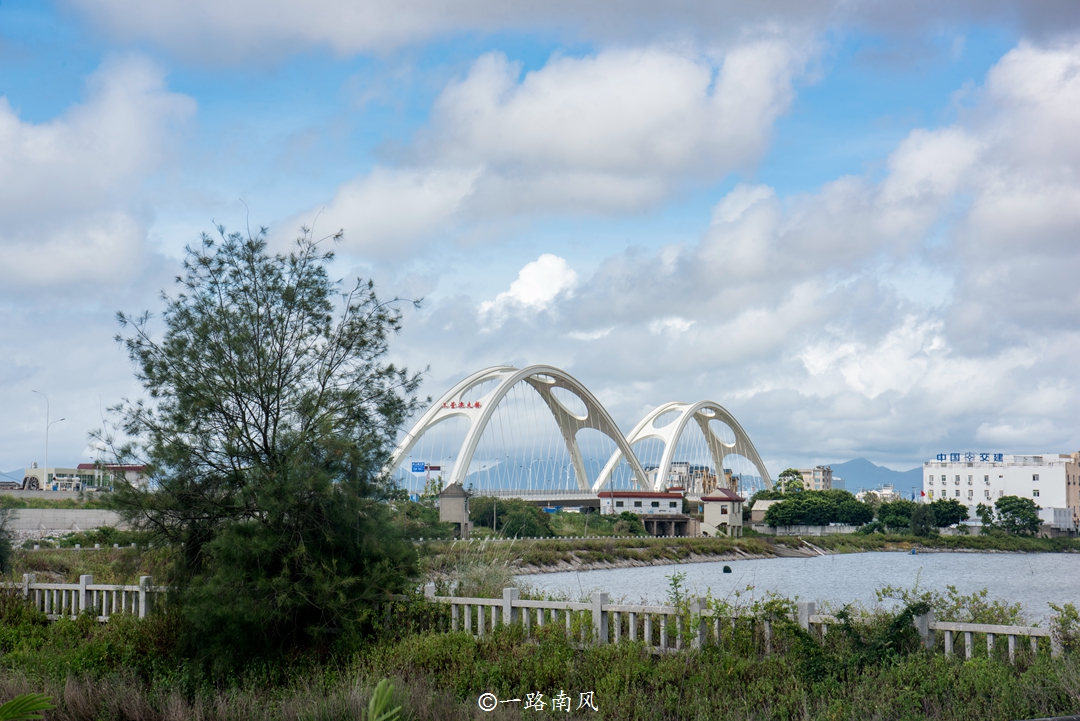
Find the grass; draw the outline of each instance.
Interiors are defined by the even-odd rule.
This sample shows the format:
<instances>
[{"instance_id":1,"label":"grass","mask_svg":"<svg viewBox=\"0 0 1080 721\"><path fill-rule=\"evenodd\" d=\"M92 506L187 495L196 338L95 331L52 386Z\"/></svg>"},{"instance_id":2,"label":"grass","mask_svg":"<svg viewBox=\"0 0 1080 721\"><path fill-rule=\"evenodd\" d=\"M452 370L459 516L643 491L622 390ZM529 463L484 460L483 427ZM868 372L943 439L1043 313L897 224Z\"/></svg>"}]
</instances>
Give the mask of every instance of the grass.
<instances>
[{"instance_id":1,"label":"grass","mask_svg":"<svg viewBox=\"0 0 1080 721\"><path fill-rule=\"evenodd\" d=\"M909 550L913 548L927 548L947 550L1000 551L1013 552L1080 552L1080 538L1038 538L1017 536L999 535L939 536L918 537L910 535L888 534L846 534L808 538L815 545L840 553L874 551Z\"/></svg>"},{"instance_id":2,"label":"grass","mask_svg":"<svg viewBox=\"0 0 1080 721\"><path fill-rule=\"evenodd\" d=\"M149 575L161 582L165 581L167 564L165 549L148 549L124 547L118 549L108 547L97 550L85 547L78 551L71 549L43 549L36 551L15 548L12 557L12 568L7 580L21 580L23 573L37 574L39 582L70 583L78 582L79 575L92 574L96 583L119 584L135 584L140 576Z\"/></svg>"},{"instance_id":3,"label":"grass","mask_svg":"<svg viewBox=\"0 0 1080 721\"><path fill-rule=\"evenodd\" d=\"M574 649L557 626L544 627L536 641L524 641L518 628L501 628L479 640L465 634L418 631L409 621L428 611L422 602L401 605L377 634L350 648L341 647L329 656L304 655L264 661L222 678L208 678L202 670L175 656L171 644L178 630L172 618L162 615L143 620L123 617L102 625L85 618L49 624L10 594L0 600L0 701L28 691L50 694L59 708L47 718L80 721L111 719L158 721L359 719L377 682L388 677L395 685L393 705L404 706L403 719L440 721L549 718L551 699L562 691L571 698L571 711L557 716L566 719L809 721L844 719L957 721L974 718L996 721L1059 715L1080 709L1080 653L1057 658L1023 656L1015 667L985 656L966 661L920 650L908 622L897 637L894 615L880 614L857 628L854 641L835 626L821 644L789 623L775 625L774 653L765 655L752 636L736 636L716 647L657 656L636 642ZM486 691L506 700L542 692L549 708L543 713L523 710L521 703L503 705L494 713L480 712L476 699ZM578 710L581 692L592 692L599 711Z\"/></svg>"},{"instance_id":4,"label":"grass","mask_svg":"<svg viewBox=\"0 0 1080 721\"><path fill-rule=\"evenodd\" d=\"M21 509L111 509L109 499L82 495L78 498L70 498L56 499L44 497L33 497L15 496L5 493L0 493L0 508Z\"/></svg>"},{"instance_id":5,"label":"grass","mask_svg":"<svg viewBox=\"0 0 1080 721\"><path fill-rule=\"evenodd\" d=\"M677 563L693 557L727 554L737 551L764 556L772 555L768 544L757 539L701 538L664 538L639 537L635 538L518 540L502 542L433 542L425 545L425 566L430 573L447 573L465 562L471 562L519 568L526 566L549 567L561 564L615 563L629 561L651 564L658 563Z\"/></svg>"}]
</instances>

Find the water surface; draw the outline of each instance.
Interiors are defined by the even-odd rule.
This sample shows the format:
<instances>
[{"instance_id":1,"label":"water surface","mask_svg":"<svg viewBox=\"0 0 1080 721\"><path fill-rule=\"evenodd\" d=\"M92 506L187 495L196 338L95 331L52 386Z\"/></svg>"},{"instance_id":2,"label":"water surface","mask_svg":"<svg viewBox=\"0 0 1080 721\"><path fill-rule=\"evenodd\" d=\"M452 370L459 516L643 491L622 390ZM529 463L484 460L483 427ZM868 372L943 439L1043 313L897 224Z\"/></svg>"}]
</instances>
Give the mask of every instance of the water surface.
<instances>
[{"instance_id":1,"label":"water surface","mask_svg":"<svg viewBox=\"0 0 1080 721\"><path fill-rule=\"evenodd\" d=\"M1080 604L1080 554L1058 553L930 553L868 552L805 558L776 558L530 575L519 580L537 590L579 597L597 590L609 592L611 598L632 602L661 603L667 598L670 576L675 572L686 574L684 584L693 594L709 592L715 597L728 597L753 585L750 595L760 597L768 590L802 600L839 605L852 602L874 605L874 591L888 585L910 588L914 586L942 591L950 584L966 595L987 588L990 598L1021 603L1033 621L1051 615L1047 602ZM724 565L730 566L732 574L721 573Z\"/></svg>"}]
</instances>

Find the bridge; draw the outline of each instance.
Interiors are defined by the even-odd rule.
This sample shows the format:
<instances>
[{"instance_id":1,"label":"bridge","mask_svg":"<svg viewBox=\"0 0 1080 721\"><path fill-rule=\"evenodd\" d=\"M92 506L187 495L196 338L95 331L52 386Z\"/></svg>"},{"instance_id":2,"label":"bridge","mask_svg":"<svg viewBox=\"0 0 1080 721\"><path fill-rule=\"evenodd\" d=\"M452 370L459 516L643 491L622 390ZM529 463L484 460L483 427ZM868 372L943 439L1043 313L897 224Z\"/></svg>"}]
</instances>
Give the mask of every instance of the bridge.
<instances>
[{"instance_id":1,"label":"bridge","mask_svg":"<svg viewBox=\"0 0 1080 721\"><path fill-rule=\"evenodd\" d=\"M679 486L691 497L699 497L720 486L748 494L772 485L770 476L744 429L727 410L714 401L664 403L649 413L625 436L600 402L583 384L561 369L543 364L525 367L497 366L480 370L457 383L427 409L401 439L386 469L410 493L436 493L449 483L459 483L477 495L493 495L561 505L595 505L601 491L660 491Z\"/></svg>"}]
</instances>

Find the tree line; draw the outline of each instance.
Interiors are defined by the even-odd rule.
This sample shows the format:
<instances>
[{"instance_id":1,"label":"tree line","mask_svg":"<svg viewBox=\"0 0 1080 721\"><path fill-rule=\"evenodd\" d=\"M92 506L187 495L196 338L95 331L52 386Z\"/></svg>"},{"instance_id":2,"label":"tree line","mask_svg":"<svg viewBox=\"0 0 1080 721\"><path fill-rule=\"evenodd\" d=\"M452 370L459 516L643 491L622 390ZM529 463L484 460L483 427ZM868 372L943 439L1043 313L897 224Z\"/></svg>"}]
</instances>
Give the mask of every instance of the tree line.
<instances>
[{"instance_id":1,"label":"tree line","mask_svg":"<svg viewBox=\"0 0 1080 721\"><path fill-rule=\"evenodd\" d=\"M760 491L751 498L750 506L761 500L778 501L769 506L764 515L764 522L772 527L787 526L823 526L833 524L861 526L860 532L910 533L919 536L926 536L942 528L960 524L969 519L969 508L953 499L941 499L928 503L918 503L904 499L876 503L859 501L849 491L837 489L820 491L804 490L796 478L786 484L788 491L772 490ZM1040 508L1030 499L1014 496L997 498L993 507L982 503L977 506L976 515L981 519L981 533L1004 533L1014 535L1035 535L1042 523L1038 515Z\"/></svg>"}]
</instances>

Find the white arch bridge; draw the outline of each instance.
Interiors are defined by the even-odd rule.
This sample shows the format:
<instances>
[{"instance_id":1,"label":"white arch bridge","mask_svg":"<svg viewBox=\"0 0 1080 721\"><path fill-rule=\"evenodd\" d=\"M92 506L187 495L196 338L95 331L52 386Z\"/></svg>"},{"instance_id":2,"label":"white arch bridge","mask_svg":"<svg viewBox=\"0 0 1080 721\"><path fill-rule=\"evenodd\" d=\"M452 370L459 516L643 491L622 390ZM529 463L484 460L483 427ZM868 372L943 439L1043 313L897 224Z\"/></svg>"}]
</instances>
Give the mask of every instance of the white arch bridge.
<instances>
[{"instance_id":1,"label":"white arch bridge","mask_svg":"<svg viewBox=\"0 0 1080 721\"><path fill-rule=\"evenodd\" d=\"M605 408L587 388L563 370L543 364L524 367L498 366L481 370L460 381L427 409L400 441L386 469L411 493L436 492L448 483L458 482L476 494L514 496L538 501L567 502L596 498L600 492L612 490L661 491L674 486L685 488L690 496L700 496L717 487L732 487L745 494L771 487L770 475L745 431L727 410L714 401L664 403L646 415L629 434L624 436Z\"/></svg>"}]
</instances>

